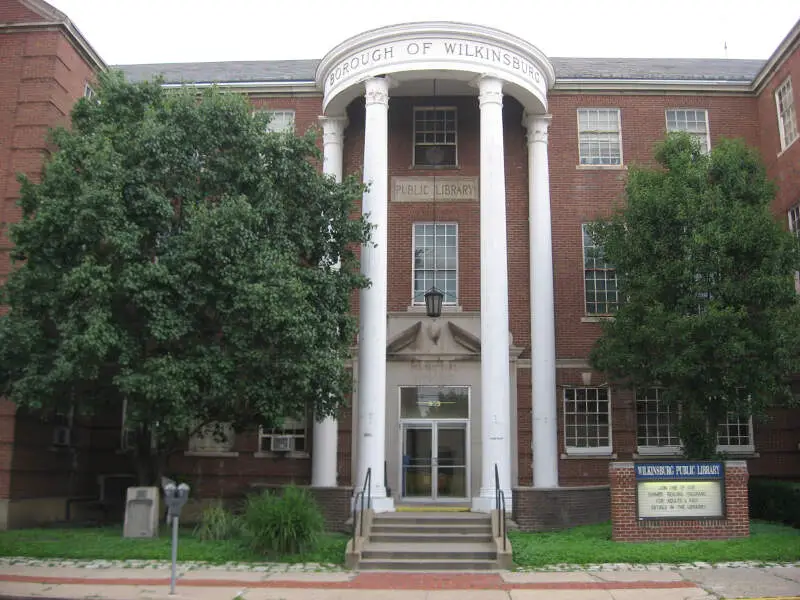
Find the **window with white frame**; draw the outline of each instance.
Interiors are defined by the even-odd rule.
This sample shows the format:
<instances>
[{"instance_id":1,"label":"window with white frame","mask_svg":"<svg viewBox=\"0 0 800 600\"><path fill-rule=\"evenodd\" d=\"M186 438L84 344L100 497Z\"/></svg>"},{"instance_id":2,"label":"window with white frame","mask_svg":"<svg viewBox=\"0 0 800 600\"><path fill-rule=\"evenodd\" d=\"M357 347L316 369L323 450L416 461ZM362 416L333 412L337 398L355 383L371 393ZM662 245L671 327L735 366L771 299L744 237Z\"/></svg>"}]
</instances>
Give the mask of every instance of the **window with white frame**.
<instances>
[{"instance_id":1,"label":"window with white frame","mask_svg":"<svg viewBox=\"0 0 800 600\"><path fill-rule=\"evenodd\" d=\"M789 209L788 214L788 219L789 231L793 233L796 237L800 237L800 204L796 204Z\"/></svg>"},{"instance_id":2,"label":"window with white frame","mask_svg":"<svg viewBox=\"0 0 800 600\"><path fill-rule=\"evenodd\" d=\"M622 159L620 109L615 109L582 108L577 110L579 139L579 165L622 165Z\"/></svg>"},{"instance_id":3,"label":"window with white frame","mask_svg":"<svg viewBox=\"0 0 800 600\"><path fill-rule=\"evenodd\" d=\"M87 83L86 82L84 89L84 97L88 99L88 100L92 100L96 95L96 93L92 87L92 86Z\"/></svg>"},{"instance_id":4,"label":"window with white frame","mask_svg":"<svg viewBox=\"0 0 800 600\"><path fill-rule=\"evenodd\" d=\"M605 387L564 388L564 439L567 453L581 454L600 453L611 453L611 445L610 391Z\"/></svg>"},{"instance_id":5,"label":"window with white frame","mask_svg":"<svg viewBox=\"0 0 800 600\"><path fill-rule=\"evenodd\" d=\"M434 286L444 294L443 304L457 305L458 245L458 228L456 223L415 223L413 227L413 304L418 305L425 305L424 294Z\"/></svg>"},{"instance_id":6,"label":"window with white frame","mask_svg":"<svg viewBox=\"0 0 800 600\"><path fill-rule=\"evenodd\" d=\"M637 438L637 445L640 453L679 453L681 446L678 428L678 409L663 402L661 388L636 389Z\"/></svg>"},{"instance_id":7,"label":"window with white frame","mask_svg":"<svg viewBox=\"0 0 800 600\"><path fill-rule=\"evenodd\" d=\"M791 78L789 76L775 92L775 97L782 150L791 145L798 137L797 121L796 116Z\"/></svg>"},{"instance_id":8,"label":"window with white frame","mask_svg":"<svg viewBox=\"0 0 800 600\"><path fill-rule=\"evenodd\" d=\"M263 428L259 428L259 452L272 454L275 453L306 454L308 452L307 439L307 419L285 418L280 426L271 429Z\"/></svg>"},{"instance_id":9,"label":"window with white frame","mask_svg":"<svg viewBox=\"0 0 800 600\"><path fill-rule=\"evenodd\" d=\"M267 132L294 132L295 128L295 110L267 110L266 112L270 118L267 128Z\"/></svg>"},{"instance_id":10,"label":"window with white frame","mask_svg":"<svg viewBox=\"0 0 800 600\"><path fill-rule=\"evenodd\" d=\"M796 204L789 209L788 214L789 231L793 233L796 237L800 238L800 204ZM795 289L798 294L800 294L800 271L795 271L794 275L795 283Z\"/></svg>"},{"instance_id":11,"label":"window with white frame","mask_svg":"<svg viewBox=\"0 0 800 600\"><path fill-rule=\"evenodd\" d=\"M436 167L443 166L452 167L457 165L457 112L455 107L414 107L414 148L413 165L418 166Z\"/></svg>"},{"instance_id":12,"label":"window with white frame","mask_svg":"<svg viewBox=\"0 0 800 600\"><path fill-rule=\"evenodd\" d=\"M717 441L718 447L718 451L725 452L754 452L754 447L752 432L752 417L741 417L733 413L728 413L725 421L718 426Z\"/></svg>"},{"instance_id":13,"label":"window with white frame","mask_svg":"<svg viewBox=\"0 0 800 600\"><path fill-rule=\"evenodd\" d=\"M582 224L583 242L584 272L585 294L585 306L587 315L594 316L612 315L618 309L619 299L616 270L606 262L601 246L595 243L589 232L588 224Z\"/></svg>"},{"instance_id":14,"label":"window with white frame","mask_svg":"<svg viewBox=\"0 0 800 600\"><path fill-rule=\"evenodd\" d=\"M676 132L681 131L686 132L699 141L703 153L708 153L710 149L710 140L707 110L703 109L668 109L666 112L666 122L667 132Z\"/></svg>"}]
</instances>

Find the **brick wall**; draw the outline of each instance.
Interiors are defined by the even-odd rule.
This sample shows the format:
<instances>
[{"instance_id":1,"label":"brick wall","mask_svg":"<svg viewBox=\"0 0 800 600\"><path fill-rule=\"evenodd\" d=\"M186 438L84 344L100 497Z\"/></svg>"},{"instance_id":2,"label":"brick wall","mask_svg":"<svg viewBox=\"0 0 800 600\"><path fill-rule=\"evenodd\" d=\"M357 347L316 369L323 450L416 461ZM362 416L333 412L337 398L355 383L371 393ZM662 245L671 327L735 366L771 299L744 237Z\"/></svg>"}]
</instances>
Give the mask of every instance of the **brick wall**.
<instances>
[{"instance_id":1,"label":"brick wall","mask_svg":"<svg viewBox=\"0 0 800 600\"><path fill-rule=\"evenodd\" d=\"M773 206L776 216L787 225L787 210L800 201L800 139L784 150L781 147L775 92L784 81L791 76L796 116L800 116L800 49L796 45L794 51L776 67L764 83L757 96L757 106L759 122L761 153L770 177L778 186L776 200Z\"/></svg>"},{"instance_id":2,"label":"brick wall","mask_svg":"<svg viewBox=\"0 0 800 600\"><path fill-rule=\"evenodd\" d=\"M554 531L576 526L607 522L610 518L610 495L609 486L600 486L566 487L550 489L539 489L527 487L513 489L513 519L522 531Z\"/></svg>"},{"instance_id":3,"label":"brick wall","mask_svg":"<svg viewBox=\"0 0 800 600\"><path fill-rule=\"evenodd\" d=\"M693 519L689 520L667 519L637 520L636 482L633 463L623 462L612 463L609 467L609 479L611 490L612 540L632 542L641 541L670 540L726 539L749 536L748 491L748 475L747 464L743 461L727 461L725 465L724 491L725 517L720 519Z\"/></svg>"}]
</instances>

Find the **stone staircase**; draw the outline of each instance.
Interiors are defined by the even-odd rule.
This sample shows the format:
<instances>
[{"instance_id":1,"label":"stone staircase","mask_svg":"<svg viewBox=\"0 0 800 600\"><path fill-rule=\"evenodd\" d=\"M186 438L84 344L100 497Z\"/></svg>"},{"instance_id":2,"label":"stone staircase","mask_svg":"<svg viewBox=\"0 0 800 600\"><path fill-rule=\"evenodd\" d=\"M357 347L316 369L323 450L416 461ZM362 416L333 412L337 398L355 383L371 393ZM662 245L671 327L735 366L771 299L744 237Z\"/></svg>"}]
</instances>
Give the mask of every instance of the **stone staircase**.
<instances>
[{"instance_id":1,"label":"stone staircase","mask_svg":"<svg viewBox=\"0 0 800 600\"><path fill-rule=\"evenodd\" d=\"M425 571L442 570L466 571L498 569L498 558L497 547L492 535L491 516L483 513L459 512L395 512L375 514L372 520L369 537L365 541L357 568L361 570L406 570Z\"/></svg>"}]
</instances>

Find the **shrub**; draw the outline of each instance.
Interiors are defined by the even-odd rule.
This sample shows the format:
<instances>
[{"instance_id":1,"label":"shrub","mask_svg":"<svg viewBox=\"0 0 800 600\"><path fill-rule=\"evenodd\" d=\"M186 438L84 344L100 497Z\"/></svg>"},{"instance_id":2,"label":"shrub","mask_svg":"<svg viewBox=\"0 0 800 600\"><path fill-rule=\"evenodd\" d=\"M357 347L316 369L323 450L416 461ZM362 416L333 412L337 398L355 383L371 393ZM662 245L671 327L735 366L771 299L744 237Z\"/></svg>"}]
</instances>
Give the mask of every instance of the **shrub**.
<instances>
[{"instance_id":1,"label":"shrub","mask_svg":"<svg viewBox=\"0 0 800 600\"><path fill-rule=\"evenodd\" d=\"M317 504L307 490L293 486L289 486L277 493L266 492L249 497L246 503L243 519L247 535L251 546L255 551L268 554L303 554L315 551L318 545L320 537L324 530L324 520Z\"/></svg>"},{"instance_id":2,"label":"shrub","mask_svg":"<svg viewBox=\"0 0 800 600\"><path fill-rule=\"evenodd\" d=\"M750 479L749 486L749 506L751 518L761 519L789 524L795 527L800 527L800 483L787 481L762 479Z\"/></svg>"},{"instance_id":3,"label":"shrub","mask_svg":"<svg viewBox=\"0 0 800 600\"><path fill-rule=\"evenodd\" d=\"M203 512L201 519L194 531L195 536L204 541L216 541L233 539L239 536L242 532L242 527L241 518L231 513L220 505L207 507Z\"/></svg>"}]
</instances>

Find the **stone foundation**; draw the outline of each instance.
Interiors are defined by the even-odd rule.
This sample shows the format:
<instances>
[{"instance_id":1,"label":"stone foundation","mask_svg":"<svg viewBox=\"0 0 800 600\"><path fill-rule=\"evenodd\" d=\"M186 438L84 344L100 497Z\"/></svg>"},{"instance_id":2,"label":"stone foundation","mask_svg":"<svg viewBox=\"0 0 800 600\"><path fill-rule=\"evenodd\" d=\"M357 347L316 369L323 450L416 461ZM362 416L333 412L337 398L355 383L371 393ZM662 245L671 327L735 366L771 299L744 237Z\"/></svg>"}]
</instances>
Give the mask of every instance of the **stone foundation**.
<instances>
[{"instance_id":1,"label":"stone foundation","mask_svg":"<svg viewBox=\"0 0 800 600\"><path fill-rule=\"evenodd\" d=\"M522 531L535 532L560 530L576 526L606 522L610 519L610 486L583 486L581 487L545 488L513 488L513 519Z\"/></svg>"}]
</instances>

